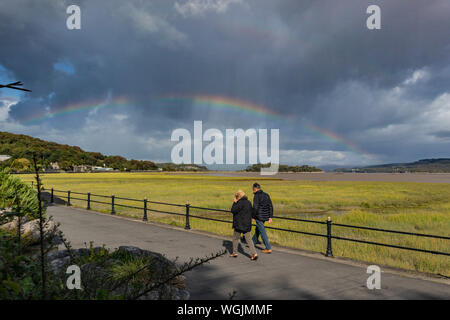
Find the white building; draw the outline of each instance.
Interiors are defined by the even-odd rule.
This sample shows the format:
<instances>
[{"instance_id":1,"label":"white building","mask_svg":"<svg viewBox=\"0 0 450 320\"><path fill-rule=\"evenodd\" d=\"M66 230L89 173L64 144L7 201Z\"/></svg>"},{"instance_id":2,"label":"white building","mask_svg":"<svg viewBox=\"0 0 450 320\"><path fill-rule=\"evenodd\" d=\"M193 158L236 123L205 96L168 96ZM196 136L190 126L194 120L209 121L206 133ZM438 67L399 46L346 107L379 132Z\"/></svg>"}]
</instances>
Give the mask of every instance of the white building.
<instances>
[{"instance_id":1,"label":"white building","mask_svg":"<svg viewBox=\"0 0 450 320\"><path fill-rule=\"evenodd\" d=\"M59 170L60 168L58 162L52 162L51 164L50 162L50 167L54 170Z\"/></svg>"},{"instance_id":2,"label":"white building","mask_svg":"<svg viewBox=\"0 0 450 320\"><path fill-rule=\"evenodd\" d=\"M93 168L92 166L92 170L95 171L114 171L114 169L113 168L103 167L94 166Z\"/></svg>"}]
</instances>

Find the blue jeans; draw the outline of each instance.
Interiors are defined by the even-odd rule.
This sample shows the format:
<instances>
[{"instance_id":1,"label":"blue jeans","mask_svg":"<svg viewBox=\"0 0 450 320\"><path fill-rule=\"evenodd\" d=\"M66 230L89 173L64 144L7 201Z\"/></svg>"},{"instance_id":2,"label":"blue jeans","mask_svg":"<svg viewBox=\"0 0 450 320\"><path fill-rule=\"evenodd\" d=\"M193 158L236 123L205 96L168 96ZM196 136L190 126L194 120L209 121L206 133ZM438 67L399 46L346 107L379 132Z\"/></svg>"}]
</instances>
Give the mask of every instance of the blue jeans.
<instances>
[{"instance_id":1,"label":"blue jeans","mask_svg":"<svg viewBox=\"0 0 450 320\"><path fill-rule=\"evenodd\" d=\"M261 235L262 240L267 250L271 250L271 246L264 226L264 222L256 219L256 224L255 233L252 239L255 245L257 243L260 235Z\"/></svg>"}]
</instances>

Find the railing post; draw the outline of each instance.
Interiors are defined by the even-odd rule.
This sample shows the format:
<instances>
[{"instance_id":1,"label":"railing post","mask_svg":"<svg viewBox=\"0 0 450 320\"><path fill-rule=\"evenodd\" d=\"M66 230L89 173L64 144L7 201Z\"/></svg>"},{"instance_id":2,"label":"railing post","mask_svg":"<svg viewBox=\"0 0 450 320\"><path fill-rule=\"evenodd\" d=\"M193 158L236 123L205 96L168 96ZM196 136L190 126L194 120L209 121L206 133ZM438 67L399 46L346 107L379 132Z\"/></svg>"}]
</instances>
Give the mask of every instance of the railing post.
<instances>
[{"instance_id":1,"label":"railing post","mask_svg":"<svg viewBox=\"0 0 450 320\"><path fill-rule=\"evenodd\" d=\"M332 248L332 241L331 228L332 224L331 217L328 217L327 222L327 244L326 257L333 257Z\"/></svg>"},{"instance_id":2,"label":"railing post","mask_svg":"<svg viewBox=\"0 0 450 320\"><path fill-rule=\"evenodd\" d=\"M144 212L143 221L148 221L147 216L147 198L144 198Z\"/></svg>"},{"instance_id":3,"label":"railing post","mask_svg":"<svg viewBox=\"0 0 450 320\"><path fill-rule=\"evenodd\" d=\"M71 191L68 191L68 197L67 202L67 206L68 206L72 205L70 203L70 195Z\"/></svg>"},{"instance_id":4,"label":"railing post","mask_svg":"<svg viewBox=\"0 0 450 320\"><path fill-rule=\"evenodd\" d=\"M115 207L114 209L115 201L115 197L113 194L111 197L111 214L114 215L115 213Z\"/></svg>"},{"instance_id":5,"label":"railing post","mask_svg":"<svg viewBox=\"0 0 450 320\"><path fill-rule=\"evenodd\" d=\"M54 203L54 190L55 189L51 188L51 196L50 203Z\"/></svg>"},{"instance_id":6,"label":"railing post","mask_svg":"<svg viewBox=\"0 0 450 320\"><path fill-rule=\"evenodd\" d=\"M91 208L90 204L91 196L90 191L87 195L87 210L90 210Z\"/></svg>"},{"instance_id":7,"label":"railing post","mask_svg":"<svg viewBox=\"0 0 450 320\"><path fill-rule=\"evenodd\" d=\"M186 209L186 220L185 229L188 230L190 229L189 212L190 208L190 204L187 204L185 205Z\"/></svg>"}]
</instances>

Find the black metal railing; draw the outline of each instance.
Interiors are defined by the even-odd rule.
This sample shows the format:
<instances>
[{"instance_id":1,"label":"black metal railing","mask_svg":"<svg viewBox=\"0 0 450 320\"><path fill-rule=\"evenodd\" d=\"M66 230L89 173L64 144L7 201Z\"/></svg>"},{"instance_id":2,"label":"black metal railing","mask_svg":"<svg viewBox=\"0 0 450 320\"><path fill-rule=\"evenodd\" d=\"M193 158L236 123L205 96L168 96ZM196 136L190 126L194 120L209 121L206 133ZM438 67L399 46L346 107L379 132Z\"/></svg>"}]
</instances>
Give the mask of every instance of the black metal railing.
<instances>
[{"instance_id":1,"label":"black metal railing","mask_svg":"<svg viewBox=\"0 0 450 320\"><path fill-rule=\"evenodd\" d=\"M50 190L50 202L53 203L55 198L55 193L59 193L58 197L67 199L66 203L67 207L71 205L71 200L87 201L86 209L91 211L91 203L103 204L110 206L110 214L116 214L115 207L121 207L140 210L143 210L143 220L148 221L148 212L152 212L173 215L181 216L185 217L185 229L191 229L190 222L191 218L207 220L225 223L231 223L233 221L214 218L214 217L191 214L192 209L198 210L219 212L226 213L231 213L230 210L217 209L195 206L188 204L178 204L156 201L151 201L146 198L141 200L132 198L118 197L114 195L109 196L90 193L85 193L75 192L68 190L59 190L52 188ZM351 225L337 223L333 223L330 217L325 221L321 221L279 216L274 216L275 219L325 225L326 227L326 234L310 232L267 226L264 228L280 231L306 235L327 238L327 248L324 256L333 257L332 244L332 239L386 247L439 255L450 256L450 252L446 252L409 247L392 244L376 242L333 235L332 231L335 227L356 229L420 237L432 238L444 240L450 240L450 237L402 231ZM173 207L184 208L184 213L156 209L149 206L152 204ZM119 203L120 200L142 203L144 206L135 206L127 204ZM110 199L108 202L91 199L94 198ZM73 197L72 195L77 195L86 196L86 198ZM450 248L450 243L445 247Z\"/></svg>"}]
</instances>

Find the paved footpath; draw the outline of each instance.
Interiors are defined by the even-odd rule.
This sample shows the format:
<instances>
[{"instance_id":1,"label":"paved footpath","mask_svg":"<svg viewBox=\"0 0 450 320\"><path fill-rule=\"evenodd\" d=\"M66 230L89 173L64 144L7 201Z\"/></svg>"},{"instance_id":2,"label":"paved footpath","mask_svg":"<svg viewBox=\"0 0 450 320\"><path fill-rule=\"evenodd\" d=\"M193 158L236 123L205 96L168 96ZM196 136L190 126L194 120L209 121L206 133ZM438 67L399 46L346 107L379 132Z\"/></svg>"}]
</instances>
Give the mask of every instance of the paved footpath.
<instances>
[{"instance_id":1,"label":"paved footpath","mask_svg":"<svg viewBox=\"0 0 450 320\"><path fill-rule=\"evenodd\" d=\"M216 259L187 273L187 283L192 299L227 299L234 290L236 299L450 299L450 284L411 277L389 271L381 272L381 290L369 290L366 286L367 277L366 266L339 262L335 259L323 258L319 255L305 253L274 247L274 252L268 256L259 252L259 259L254 262L249 260L249 255L240 254L238 258L232 259L227 255ZM212 236L200 232L188 231L178 228L137 221L84 210L58 206L50 206L47 213L61 224L61 229L72 244L74 248L83 247L93 240L95 246L105 245L110 248L116 248L122 245L132 245L164 254L169 258L179 257L179 261L186 261L191 257L203 257L231 247L231 238ZM248 253L248 248L244 245L244 251Z\"/></svg>"}]
</instances>

